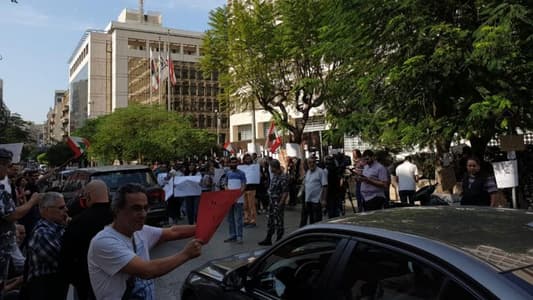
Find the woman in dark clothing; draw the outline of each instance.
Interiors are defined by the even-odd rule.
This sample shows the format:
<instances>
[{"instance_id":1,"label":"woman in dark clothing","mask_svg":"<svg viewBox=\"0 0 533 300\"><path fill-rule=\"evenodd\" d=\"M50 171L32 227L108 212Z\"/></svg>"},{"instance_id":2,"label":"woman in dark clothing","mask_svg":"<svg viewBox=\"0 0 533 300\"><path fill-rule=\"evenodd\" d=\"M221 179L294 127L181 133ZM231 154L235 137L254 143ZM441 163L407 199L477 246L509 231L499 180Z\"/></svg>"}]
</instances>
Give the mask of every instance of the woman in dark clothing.
<instances>
[{"instance_id":1,"label":"woman in dark clothing","mask_svg":"<svg viewBox=\"0 0 533 300\"><path fill-rule=\"evenodd\" d=\"M474 157L470 157L467 161L466 166L467 171L462 181L462 186L463 192L462 194L461 205L491 206L495 206L496 202L496 192L498 191L496 183L490 172L481 168L482 164L478 158Z\"/></svg>"}]
</instances>

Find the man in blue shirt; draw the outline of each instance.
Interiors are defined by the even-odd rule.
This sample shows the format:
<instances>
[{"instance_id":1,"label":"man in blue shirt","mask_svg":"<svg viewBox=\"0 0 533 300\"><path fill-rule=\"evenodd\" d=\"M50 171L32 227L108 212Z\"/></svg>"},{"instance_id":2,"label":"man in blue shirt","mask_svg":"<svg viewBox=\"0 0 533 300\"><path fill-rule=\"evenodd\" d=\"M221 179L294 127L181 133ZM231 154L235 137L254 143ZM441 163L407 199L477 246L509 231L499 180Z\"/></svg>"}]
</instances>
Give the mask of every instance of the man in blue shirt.
<instances>
[{"instance_id":1,"label":"man in blue shirt","mask_svg":"<svg viewBox=\"0 0 533 300\"><path fill-rule=\"evenodd\" d=\"M361 191L364 201L364 211L383 209L386 201L385 193L389 185L390 181L387 169L381 164L374 159L374 153L370 150L364 150L362 157L366 164L364 167L362 175L356 178L361 182Z\"/></svg>"},{"instance_id":2,"label":"man in blue shirt","mask_svg":"<svg viewBox=\"0 0 533 300\"><path fill-rule=\"evenodd\" d=\"M244 198L242 195L232 206L228 214L229 230L229 237L223 242L235 242L239 244L243 244L243 210ZM245 173L237 168L239 161L237 157L231 157L229 163L230 170L226 174L226 189L231 190L236 189L240 189L243 193L246 188L246 180Z\"/></svg>"}]
</instances>

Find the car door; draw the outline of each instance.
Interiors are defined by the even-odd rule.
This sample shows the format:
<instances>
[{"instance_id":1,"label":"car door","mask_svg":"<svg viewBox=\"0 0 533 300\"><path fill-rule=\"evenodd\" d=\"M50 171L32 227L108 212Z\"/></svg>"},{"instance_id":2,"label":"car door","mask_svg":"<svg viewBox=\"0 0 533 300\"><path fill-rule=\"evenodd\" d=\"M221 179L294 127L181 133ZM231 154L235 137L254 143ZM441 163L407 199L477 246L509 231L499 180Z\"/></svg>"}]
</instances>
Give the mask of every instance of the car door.
<instances>
[{"instance_id":1,"label":"car door","mask_svg":"<svg viewBox=\"0 0 533 300\"><path fill-rule=\"evenodd\" d=\"M453 275L442 268L423 258L406 250L375 242L363 240L354 240L352 245L346 248L353 249L343 255L343 259L347 262L340 264L344 267L334 276L336 294L327 300L389 299L415 300L422 299L480 299L484 298L473 289Z\"/></svg>"},{"instance_id":2,"label":"car door","mask_svg":"<svg viewBox=\"0 0 533 300\"><path fill-rule=\"evenodd\" d=\"M260 258L252 267L245 285L245 292L253 299L324 299L328 289L330 274L335 271L335 266L348 241L344 236L331 234L305 234L288 240L272 249Z\"/></svg>"}]
</instances>

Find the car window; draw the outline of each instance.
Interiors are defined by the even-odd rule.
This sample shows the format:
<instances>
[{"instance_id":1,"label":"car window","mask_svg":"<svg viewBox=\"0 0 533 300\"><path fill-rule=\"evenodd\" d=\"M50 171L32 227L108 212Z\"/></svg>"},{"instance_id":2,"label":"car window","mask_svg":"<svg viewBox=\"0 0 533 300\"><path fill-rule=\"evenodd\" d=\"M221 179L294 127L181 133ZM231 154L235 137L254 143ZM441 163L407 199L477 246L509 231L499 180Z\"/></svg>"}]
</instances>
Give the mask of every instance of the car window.
<instances>
[{"instance_id":1,"label":"car window","mask_svg":"<svg viewBox=\"0 0 533 300\"><path fill-rule=\"evenodd\" d=\"M473 295L439 271L428 265L418 261L405 254L378 246L362 242L358 242L346 268L346 273L342 278L342 299L403 299L407 300L430 299L476 299ZM460 297L447 298L453 295L460 295Z\"/></svg>"},{"instance_id":2,"label":"car window","mask_svg":"<svg viewBox=\"0 0 533 300\"><path fill-rule=\"evenodd\" d=\"M128 183L137 183L147 187L155 186L157 183L149 170L135 170L131 171L121 171L106 173L97 173L92 176L93 179L99 179L104 181L107 185L111 191L115 191L121 186Z\"/></svg>"},{"instance_id":3,"label":"car window","mask_svg":"<svg viewBox=\"0 0 533 300\"><path fill-rule=\"evenodd\" d=\"M65 183L62 190L64 192L72 192L77 191L82 188L82 184L79 179L79 176L74 175L70 177L69 178Z\"/></svg>"},{"instance_id":4,"label":"car window","mask_svg":"<svg viewBox=\"0 0 533 300\"><path fill-rule=\"evenodd\" d=\"M257 271L251 284L252 288L282 299L311 299L313 294L321 284L320 279L322 274L337 246L341 239L340 237L324 236L308 236L293 240L281 246L270 254L261 264Z\"/></svg>"}]
</instances>

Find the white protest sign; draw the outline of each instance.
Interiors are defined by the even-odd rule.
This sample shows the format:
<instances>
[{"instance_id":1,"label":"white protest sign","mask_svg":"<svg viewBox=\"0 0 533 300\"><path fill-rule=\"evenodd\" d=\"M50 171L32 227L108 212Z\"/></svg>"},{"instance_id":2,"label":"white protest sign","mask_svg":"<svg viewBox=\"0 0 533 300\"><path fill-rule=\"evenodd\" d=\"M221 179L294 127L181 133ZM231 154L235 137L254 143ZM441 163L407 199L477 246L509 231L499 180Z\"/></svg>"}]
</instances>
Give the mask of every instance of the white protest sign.
<instances>
[{"instance_id":1,"label":"white protest sign","mask_svg":"<svg viewBox=\"0 0 533 300\"><path fill-rule=\"evenodd\" d=\"M163 173L159 173L157 176L157 181L160 186L164 186L165 184L165 180L166 182L165 177L169 174L165 172Z\"/></svg>"},{"instance_id":2,"label":"white protest sign","mask_svg":"<svg viewBox=\"0 0 533 300\"><path fill-rule=\"evenodd\" d=\"M286 156L289 157L293 157L302 158L302 153L300 147L300 145L295 143L287 143L286 146Z\"/></svg>"},{"instance_id":3,"label":"white protest sign","mask_svg":"<svg viewBox=\"0 0 533 300\"><path fill-rule=\"evenodd\" d=\"M200 184L201 179L201 175L196 176L178 176L174 177L174 196L176 197L197 196L201 196L202 190Z\"/></svg>"},{"instance_id":4,"label":"white protest sign","mask_svg":"<svg viewBox=\"0 0 533 300\"><path fill-rule=\"evenodd\" d=\"M173 196L173 189L174 189L172 181L168 181L163 187L163 189L165 193L165 200L169 201L168 200L169 198Z\"/></svg>"},{"instance_id":5,"label":"white protest sign","mask_svg":"<svg viewBox=\"0 0 533 300\"><path fill-rule=\"evenodd\" d=\"M237 168L245 173L247 184L259 184L260 182L260 168L259 164L251 164L249 165L238 165Z\"/></svg>"},{"instance_id":6,"label":"white protest sign","mask_svg":"<svg viewBox=\"0 0 533 300\"><path fill-rule=\"evenodd\" d=\"M237 179L229 179L228 182L228 190L242 189L241 188L242 184L241 180Z\"/></svg>"},{"instance_id":7,"label":"white protest sign","mask_svg":"<svg viewBox=\"0 0 533 300\"><path fill-rule=\"evenodd\" d=\"M518 186L518 169L516 160L510 160L512 161L507 161L492 163L495 177L498 188L509 188Z\"/></svg>"},{"instance_id":8,"label":"white protest sign","mask_svg":"<svg viewBox=\"0 0 533 300\"><path fill-rule=\"evenodd\" d=\"M251 154L254 153L260 153L259 146L257 144L249 143L247 145L247 153Z\"/></svg>"},{"instance_id":9,"label":"white protest sign","mask_svg":"<svg viewBox=\"0 0 533 300\"><path fill-rule=\"evenodd\" d=\"M3 148L11 152L12 152L13 156L12 159L12 163L19 163L20 161L22 149L24 144L22 143L13 143L9 144L0 144L0 148Z\"/></svg>"},{"instance_id":10,"label":"white protest sign","mask_svg":"<svg viewBox=\"0 0 533 300\"><path fill-rule=\"evenodd\" d=\"M225 170L221 168L216 168L214 171L213 181L215 185L217 190L221 189L220 188L219 183L220 185L220 181L225 172Z\"/></svg>"}]
</instances>

